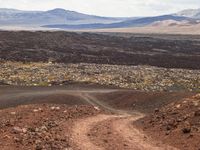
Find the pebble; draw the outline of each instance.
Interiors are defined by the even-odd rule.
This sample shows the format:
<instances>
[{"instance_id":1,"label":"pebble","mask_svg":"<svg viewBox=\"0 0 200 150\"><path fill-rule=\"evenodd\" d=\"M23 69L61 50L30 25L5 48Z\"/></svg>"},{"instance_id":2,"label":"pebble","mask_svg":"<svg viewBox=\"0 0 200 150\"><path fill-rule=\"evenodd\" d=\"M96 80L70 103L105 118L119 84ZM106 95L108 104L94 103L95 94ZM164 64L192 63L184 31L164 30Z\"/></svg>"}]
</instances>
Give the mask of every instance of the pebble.
<instances>
[{"instance_id":1,"label":"pebble","mask_svg":"<svg viewBox=\"0 0 200 150\"><path fill-rule=\"evenodd\" d=\"M19 127L13 127L13 133L17 134L23 132L23 130Z\"/></svg>"},{"instance_id":2,"label":"pebble","mask_svg":"<svg viewBox=\"0 0 200 150\"><path fill-rule=\"evenodd\" d=\"M55 110L55 107L51 107L51 110Z\"/></svg>"},{"instance_id":3,"label":"pebble","mask_svg":"<svg viewBox=\"0 0 200 150\"><path fill-rule=\"evenodd\" d=\"M60 107L56 107L55 110L60 110Z\"/></svg>"},{"instance_id":4,"label":"pebble","mask_svg":"<svg viewBox=\"0 0 200 150\"><path fill-rule=\"evenodd\" d=\"M38 109L34 109L33 112L39 112L39 110Z\"/></svg>"},{"instance_id":5,"label":"pebble","mask_svg":"<svg viewBox=\"0 0 200 150\"><path fill-rule=\"evenodd\" d=\"M100 108L96 106L93 108L99 111L100 109Z\"/></svg>"},{"instance_id":6,"label":"pebble","mask_svg":"<svg viewBox=\"0 0 200 150\"><path fill-rule=\"evenodd\" d=\"M12 112L9 114L13 115L16 115L16 112Z\"/></svg>"},{"instance_id":7,"label":"pebble","mask_svg":"<svg viewBox=\"0 0 200 150\"><path fill-rule=\"evenodd\" d=\"M191 132L191 128L189 127L184 127L182 130L183 133L186 134Z\"/></svg>"},{"instance_id":8,"label":"pebble","mask_svg":"<svg viewBox=\"0 0 200 150\"><path fill-rule=\"evenodd\" d=\"M60 110L60 107L51 107L51 110Z\"/></svg>"}]
</instances>

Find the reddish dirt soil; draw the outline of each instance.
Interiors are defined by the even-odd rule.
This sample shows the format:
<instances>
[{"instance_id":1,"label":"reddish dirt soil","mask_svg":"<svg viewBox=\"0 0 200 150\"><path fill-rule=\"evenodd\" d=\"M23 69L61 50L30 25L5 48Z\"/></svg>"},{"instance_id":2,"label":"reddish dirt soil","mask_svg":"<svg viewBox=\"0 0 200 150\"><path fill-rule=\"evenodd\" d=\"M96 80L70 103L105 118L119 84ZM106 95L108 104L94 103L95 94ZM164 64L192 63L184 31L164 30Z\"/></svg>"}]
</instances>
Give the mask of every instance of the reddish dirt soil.
<instances>
[{"instance_id":1,"label":"reddish dirt soil","mask_svg":"<svg viewBox=\"0 0 200 150\"><path fill-rule=\"evenodd\" d=\"M163 142L174 146L181 149L182 150L199 150L200 148L200 143L199 145L200 139L200 96L198 93L198 95L190 97L191 98L185 98L177 102L172 103L160 109L156 109L154 113L138 121L135 125L140 128L151 137L162 140Z\"/></svg>"},{"instance_id":2,"label":"reddish dirt soil","mask_svg":"<svg viewBox=\"0 0 200 150\"><path fill-rule=\"evenodd\" d=\"M152 139L147 139L147 137L141 132L135 128L133 128L132 123L133 121L138 119L139 118L143 116L139 114L134 115L136 116L129 115L123 114L125 115L101 115L103 114L93 117L89 117L85 119L81 119L77 121L72 130L72 134L71 138L74 143L73 149L84 150L104 150L102 149L111 150L119 150L123 149L132 150L175 150L177 149L172 147L150 140Z\"/></svg>"},{"instance_id":3,"label":"reddish dirt soil","mask_svg":"<svg viewBox=\"0 0 200 150\"><path fill-rule=\"evenodd\" d=\"M0 110L0 141L0 149L7 150L19 150L23 149L46 150L92 150L97 149L119 150L123 149L132 150L152 150L156 149L163 150L174 150L174 147L187 150L198 148L199 134L199 101L200 97L194 93L185 93L181 92L177 93L148 93L122 89L84 89L73 89L61 87L59 89L55 87L21 88L11 88L5 87L0 92L0 101L5 108ZM148 114L154 110L157 112L149 116ZM145 115L141 113L148 115L143 119L139 119ZM10 108L6 108L13 105L16 107Z\"/></svg>"},{"instance_id":4,"label":"reddish dirt soil","mask_svg":"<svg viewBox=\"0 0 200 150\"><path fill-rule=\"evenodd\" d=\"M59 150L71 147L70 144L70 140L69 133L71 132L69 128L64 128L63 125L70 125L75 119L84 117L93 116L101 112L95 109L91 106L75 106L71 107L64 105L50 105L44 104L42 105L30 105L20 106L15 108L5 109L0 111L0 127L1 125L0 134L1 134L0 139L0 150L19 150L32 149L39 150L43 149L54 150Z\"/></svg>"}]
</instances>

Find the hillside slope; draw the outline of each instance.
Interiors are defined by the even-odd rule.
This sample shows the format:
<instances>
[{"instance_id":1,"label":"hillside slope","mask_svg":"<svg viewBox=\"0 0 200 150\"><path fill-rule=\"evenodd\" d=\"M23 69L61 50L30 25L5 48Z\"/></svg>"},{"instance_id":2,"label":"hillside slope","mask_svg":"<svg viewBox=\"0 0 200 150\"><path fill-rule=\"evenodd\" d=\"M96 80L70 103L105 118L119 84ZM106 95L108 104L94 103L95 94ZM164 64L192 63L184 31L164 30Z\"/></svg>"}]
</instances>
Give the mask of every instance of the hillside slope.
<instances>
[{"instance_id":1,"label":"hillside slope","mask_svg":"<svg viewBox=\"0 0 200 150\"><path fill-rule=\"evenodd\" d=\"M71 24L100 23L111 23L118 22L128 19L126 18L116 18L102 17L91 15L83 14L78 12L66 10L58 8L55 9L47 11L26 11L11 9L0 9L0 25L3 26L40 26L48 24Z\"/></svg>"}]
</instances>

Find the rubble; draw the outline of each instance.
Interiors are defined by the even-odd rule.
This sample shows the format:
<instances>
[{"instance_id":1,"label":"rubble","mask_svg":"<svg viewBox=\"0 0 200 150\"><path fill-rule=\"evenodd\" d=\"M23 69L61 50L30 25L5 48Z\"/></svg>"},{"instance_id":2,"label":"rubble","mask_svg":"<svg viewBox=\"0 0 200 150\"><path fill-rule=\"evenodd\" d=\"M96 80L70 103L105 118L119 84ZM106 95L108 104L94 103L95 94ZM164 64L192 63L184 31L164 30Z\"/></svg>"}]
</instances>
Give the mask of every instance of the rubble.
<instances>
[{"instance_id":1,"label":"rubble","mask_svg":"<svg viewBox=\"0 0 200 150\"><path fill-rule=\"evenodd\" d=\"M199 148L200 130L200 98L198 93L197 95L187 98L182 99L176 102L172 102L172 103L161 108L159 112L154 112L153 114L149 115L137 122L137 126L141 128L148 134L152 136L152 137L159 138L164 142L168 144L173 145L179 148L180 149L186 149L183 147L187 147L187 149L195 150Z\"/></svg>"},{"instance_id":2,"label":"rubble","mask_svg":"<svg viewBox=\"0 0 200 150\"><path fill-rule=\"evenodd\" d=\"M34 62L30 63L14 62L7 61L3 62L0 62L1 67L0 74L0 80L4 83L12 85L35 86L46 86L61 85L70 84L75 82L82 83L90 83L123 88L129 88L137 90L146 91L176 91L183 90L192 91L196 91L200 90L200 70L175 69L171 69L161 68L149 66L129 66L117 65L95 64L83 64L85 63L77 64L49 63Z\"/></svg>"},{"instance_id":3,"label":"rubble","mask_svg":"<svg viewBox=\"0 0 200 150\"><path fill-rule=\"evenodd\" d=\"M1 143L0 145L0 149L16 149L14 150L29 149L42 150L44 149L49 150L54 149L52 150L57 150L70 149L71 146L73 146L70 140L71 124L72 126L74 120L81 118L87 117L101 113L98 109L97 111L93 106L84 105L76 106L77 107L71 106L72 107L62 104L63 105L43 104L35 105L28 105L20 106L13 108L3 109L0 113L0 128L1 126L0 132L1 136L0 139ZM18 111L17 115L11 115L7 112L15 112ZM43 110L42 112L38 113L33 112L32 110ZM21 119L16 116L21 115ZM50 110L54 107L55 111ZM66 113L61 113L66 110ZM56 111L59 109L60 111Z\"/></svg>"}]
</instances>

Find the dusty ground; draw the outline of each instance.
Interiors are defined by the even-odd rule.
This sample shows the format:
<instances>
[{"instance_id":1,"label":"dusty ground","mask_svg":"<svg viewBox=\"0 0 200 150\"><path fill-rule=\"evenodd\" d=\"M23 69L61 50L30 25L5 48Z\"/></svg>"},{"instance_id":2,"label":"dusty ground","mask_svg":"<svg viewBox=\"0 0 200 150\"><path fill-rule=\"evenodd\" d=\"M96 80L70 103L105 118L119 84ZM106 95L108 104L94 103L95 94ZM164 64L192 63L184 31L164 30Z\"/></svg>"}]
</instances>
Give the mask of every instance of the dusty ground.
<instances>
[{"instance_id":1,"label":"dusty ground","mask_svg":"<svg viewBox=\"0 0 200 150\"><path fill-rule=\"evenodd\" d=\"M136 110L143 113L150 113L154 112L154 109L157 108L161 108L161 107L173 102L175 102L183 98L190 97L196 94L195 93L195 92L151 92L145 92L130 90L126 90L124 91L119 91L115 92L115 91L109 93L105 93L103 97L100 93L94 93L94 96L111 106L117 109L130 110L134 111L135 110Z\"/></svg>"},{"instance_id":2,"label":"dusty ground","mask_svg":"<svg viewBox=\"0 0 200 150\"><path fill-rule=\"evenodd\" d=\"M188 97L195 95L195 92L144 92L127 89L107 88L96 86L83 86L79 85L60 86L44 87L31 87L9 86L0 86L0 108L14 107L19 105L26 104L41 104L45 103L60 104L66 104L71 106L76 105L84 105L90 103L100 105L94 101L99 101L105 105L111 106L116 109L129 110L134 110L142 112L153 112L155 108L159 108L160 107L179 100L183 98Z\"/></svg>"},{"instance_id":3,"label":"dusty ground","mask_svg":"<svg viewBox=\"0 0 200 150\"><path fill-rule=\"evenodd\" d=\"M86 149L84 150L93 149L97 149L118 150L122 149L143 150L157 149L161 150L164 149L168 149L175 150L175 148L163 144L159 144L154 141L154 142L150 139L146 140L146 138L143 133L136 129L131 126L132 121L136 120L141 117L143 116L139 114L136 114L132 116L127 115L123 114L125 115L99 115L95 117L91 117L85 120L81 120L80 123L75 125L73 137L74 141L77 146L77 149Z\"/></svg>"},{"instance_id":4,"label":"dusty ground","mask_svg":"<svg viewBox=\"0 0 200 150\"><path fill-rule=\"evenodd\" d=\"M137 97L138 98L142 97L138 93L130 90L120 89L84 88L70 87L16 87L3 87L0 91L0 101L3 107L10 107L6 109L1 109L0 114L1 135L0 140L1 141L0 148L7 150L14 149L18 150L25 149L34 149L38 150L42 149L53 150L79 149L82 150L105 149L111 150L118 149L137 150L162 149L166 150L175 149L176 145L169 143L167 144L159 140L155 140L145 132L133 126L133 122L136 121L144 116L144 114L138 112L142 107L147 109L149 106L150 110L145 112L151 112L153 108L163 106L158 101L162 95L167 93L144 94L147 99L151 94L152 98L151 103L145 103L144 98L142 103L138 103ZM171 103L171 98L176 95L174 102L176 102L184 96L186 98L196 93L189 93L184 95L181 93L172 93L169 97L161 100L167 104ZM115 100L120 101L121 98L121 102L116 107ZM112 101L106 102L106 96L109 100L112 96ZM130 102L135 105L132 107L129 106ZM18 107L9 108L12 106L16 106Z\"/></svg>"},{"instance_id":5,"label":"dusty ground","mask_svg":"<svg viewBox=\"0 0 200 150\"><path fill-rule=\"evenodd\" d=\"M199 144L200 136L200 96L198 93L198 95L190 97L191 98L185 98L179 101L171 103L167 105L160 109L156 109L154 113L138 121L137 120L136 126L143 129L143 131L156 139L160 139L164 142L177 147L181 149L182 150L199 150L200 146Z\"/></svg>"},{"instance_id":6,"label":"dusty ground","mask_svg":"<svg viewBox=\"0 0 200 150\"><path fill-rule=\"evenodd\" d=\"M0 145L0 149L5 150L11 150L33 149L37 150L46 149L53 150L60 149L66 149L70 147L70 138L69 136L70 128L63 128L63 123L68 125L72 123L74 119L86 117L98 114L99 111L90 106L77 106L71 107L64 105L51 105L45 104L43 105L31 105L19 106L19 107L2 110L0 112L0 120L1 129L0 131L1 135L0 139L1 143Z\"/></svg>"},{"instance_id":7,"label":"dusty ground","mask_svg":"<svg viewBox=\"0 0 200 150\"><path fill-rule=\"evenodd\" d=\"M103 112L100 110L92 106L77 106L71 107L64 105L54 105L45 104L41 105L27 105L1 110L0 115L1 113L1 135L0 139L1 143L0 148L6 150L17 149L15 150L28 149L43 150L41 149L54 150L78 149L82 150L105 149L111 150L112 149L134 149L138 150L161 149L176 149L157 142L156 146L151 139L146 140L146 138L140 131L136 129L131 126L132 121L136 120L141 117L140 114L135 114L135 116L119 115L115 115L108 113ZM110 132L109 136L105 137L104 132L106 132L100 128L106 128ZM116 140L115 137L112 133L116 133ZM111 126L115 124L115 127ZM101 142L103 138L103 143ZM113 146L108 146L108 144Z\"/></svg>"},{"instance_id":8,"label":"dusty ground","mask_svg":"<svg viewBox=\"0 0 200 150\"><path fill-rule=\"evenodd\" d=\"M152 26L142 27L126 28L122 28L104 29L92 30L88 32L114 32L125 33L146 34L172 34L192 35L200 35L200 26L198 23L197 25L183 26Z\"/></svg>"}]
</instances>

